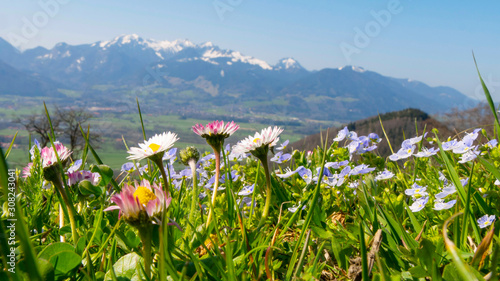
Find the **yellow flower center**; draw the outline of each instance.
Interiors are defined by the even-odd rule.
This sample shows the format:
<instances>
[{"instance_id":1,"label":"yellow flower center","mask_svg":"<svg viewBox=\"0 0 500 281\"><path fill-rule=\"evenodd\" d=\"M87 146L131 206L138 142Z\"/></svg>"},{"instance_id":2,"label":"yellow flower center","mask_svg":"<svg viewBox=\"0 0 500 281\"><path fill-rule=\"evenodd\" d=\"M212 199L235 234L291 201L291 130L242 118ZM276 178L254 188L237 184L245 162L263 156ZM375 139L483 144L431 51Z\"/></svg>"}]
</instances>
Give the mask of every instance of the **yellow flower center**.
<instances>
[{"instance_id":1,"label":"yellow flower center","mask_svg":"<svg viewBox=\"0 0 500 281\"><path fill-rule=\"evenodd\" d=\"M409 155L412 151L412 149L408 149L407 152Z\"/></svg>"},{"instance_id":2,"label":"yellow flower center","mask_svg":"<svg viewBox=\"0 0 500 281\"><path fill-rule=\"evenodd\" d=\"M252 141L255 143L256 143L261 140L260 139L260 138L256 138Z\"/></svg>"},{"instance_id":3,"label":"yellow flower center","mask_svg":"<svg viewBox=\"0 0 500 281\"><path fill-rule=\"evenodd\" d=\"M152 142L149 146L149 148L151 148L154 153L156 153L160 147L160 145L153 143Z\"/></svg>"},{"instance_id":4,"label":"yellow flower center","mask_svg":"<svg viewBox=\"0 0 500 281\"><path fill-rule=\"evenodd\" d=\"M155 194L148 188L143 186L139 186L136 190L133 195L136 198L138 198L140 203L144 205L147 205L148 202L157 198Z\"/></svg>"}]
</instances>

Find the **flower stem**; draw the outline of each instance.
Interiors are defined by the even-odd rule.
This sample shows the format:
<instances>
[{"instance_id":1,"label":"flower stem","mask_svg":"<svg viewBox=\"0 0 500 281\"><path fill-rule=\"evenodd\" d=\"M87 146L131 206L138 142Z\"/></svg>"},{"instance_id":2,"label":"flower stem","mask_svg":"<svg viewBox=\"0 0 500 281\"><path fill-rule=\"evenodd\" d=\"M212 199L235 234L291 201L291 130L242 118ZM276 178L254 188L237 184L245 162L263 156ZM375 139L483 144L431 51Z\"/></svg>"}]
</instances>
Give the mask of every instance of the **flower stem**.
<instances>
[{"instance_id":1,"label":"flower stem","mask_svg":"<svg viewBox=\"0 0 500 281\"><path fill-rule=\"evenodd\" d=\"M262 226L263 224L266 220L268 215L272 197L271 194L272 194L271 187L271 181L268 164L267 155L264 156L259 158L259 159L262 163L266 178L266 199L261 219L259 223L258 227Z\"/></svg>"},{"instance_id":2,"label":"flower stem","mask_svg":"<svg viewBox=\"0 0 500 281\"><path fill-rule=\"evenodd\" d=\"M188 163L191 169L192 173L193 187L192 194L192 198L190 210L188 219L194 226L194 214L198 199L197 174L196 176L196 162L194 159L190 159ZM186 231L187 234L190 231Z\"/></svg>"},{"instance_id":3,"label":"flower stem","mask_svg":"<svg viewBox=\"0 0 500 281\"><path fill-rule=\"evenodd\" d=\"M163 188L166 193L166 197L170 197L170 192L168 180L167 175L166 175L163 163L163 161L160 156L158 159L154 159L155 164L157 165L159 169L163 179L164 185L163 183L164 187Z\"/></svg>"},{"instance_id":4,"label":"flower stem","mask_svg":"<svg viewBox=\"0 0 500 281\"><path fill-rule=\"evenodd\" d=\"M79 238L78 235L76 228L75 213L76 213L74 207L67 194L65 190L62 186L60 177L59 176L57 180L52 181L53 184L61 195L66 206L68 211L68 217L69 217L72 234L72 238L74 243L76 244L77 243Z\"/></svg>"},{"instance_id":5,"label":"flower stem","mask_svg":"<svg viewBox=\"0 0 500 281\"><path fill-rule=\"evenodd\" d=\"M221 162L220 155L220 151L215 150L214 148L215 162L216 166L215 177L214 188L212 196L211 205L207 219L206 225L207 229L211 221L211 219L213 215L213 211L215 203L219 182L220 174L220 160Z\"/></svg>"},{"instance_id":6,"label":"flower stem","mask_svg":"<svg viewBox=\"0 0 500 281\"><path fill-rule=\"evenodd\" d=\"M149 280L150 277L151 279L151 264L152 260L151 253L152 228L151 226L148 226L144 227L140 227L138 228L140 237L143 244L143 256L144 260L145 272Z\"/></svg>"}]
</instances>

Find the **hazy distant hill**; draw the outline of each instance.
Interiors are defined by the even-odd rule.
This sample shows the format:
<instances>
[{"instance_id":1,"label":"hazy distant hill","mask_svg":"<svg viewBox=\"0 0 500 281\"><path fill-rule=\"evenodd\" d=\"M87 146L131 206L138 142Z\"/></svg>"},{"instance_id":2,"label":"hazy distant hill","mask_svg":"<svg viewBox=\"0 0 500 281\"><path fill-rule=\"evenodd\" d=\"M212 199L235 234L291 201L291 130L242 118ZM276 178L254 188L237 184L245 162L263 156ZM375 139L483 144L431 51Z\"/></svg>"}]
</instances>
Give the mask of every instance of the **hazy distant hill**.
<instances>
[{"instance_id":1,"label":"hazy distant hill","mask_svg":"<svg viewBox=\"0 0 500 281\"><path fill-rule=\"evenodd\" d=\"M387 77L358 67L348 66L336 69L325 69L318 71L307 71L293 58L285 58L273 65L256 58L244 55L237 51L220 49L212 43L195 44L187 40L163 41L144 39L134 34L120 36L111 40L73 46L61 42L49 50L41 47L20 52L0 37L0 59L19 71L33 73L47 77L47 84L52 84L50 80L56 81L61 88L88 92L85 96L116 100L137 87L147 88L154 93L155 106L161 101L174 101L178 104L190 104L201 100L205 106L231 106L221 111L231 112L232 115L244 113L259 114L277 114L306 119L350 121L385 112L412 107L432 113L447 110L453 107L465 107L475 105L476 101L449 87L432 87L417 81ZM9 89L13 92L38 93L33 83L25 83L23 78L0 76L0 88ZM184 91L191 91L188 96ZM94 89L110 89L114 91Z\"/></svg>"},{"instance_id":2,"label":"hazy distant hill","mask_svg":"<svg viewBox=\"0 0 500 281\"><path fill-rule=\"evenodd\" d=\"M63 96L57 89L57 84L35 73L28 73L17 70L0 60L0 95L36 96L58 97Z\"/></svg>"},{"instance_id":3,"label":"hazy distant hill","mask_svg":"<svg viewBox=\"0 0 500 281\"><path fill-rule=\"evenodd\" d=\"M419 130L419 135L421 135L425 127L427 132L430 132L433 128L437 128L441 137L446 137L454 135L446 126L430 116L421 110L409 108L404 110L386 113L380 115L387 135L392 146L395 151L399 150L400 146L404 139L416 136L416 125ZM377 151L380 155L387 156L391 154L387 141L384 136L378 115L368 118L347 124L348 130L357 132L358 136L367 135L372 132L377 133L380 137L384 139L380 144ZM321 142L320 132L306 137L290 145L290 148L302 150L314 150ZM328 144L331 144L338 131L346 125L336 128L329 128ZM326 138L326 130L322 131L324 141Z\"/></svg>"}]
</instances>

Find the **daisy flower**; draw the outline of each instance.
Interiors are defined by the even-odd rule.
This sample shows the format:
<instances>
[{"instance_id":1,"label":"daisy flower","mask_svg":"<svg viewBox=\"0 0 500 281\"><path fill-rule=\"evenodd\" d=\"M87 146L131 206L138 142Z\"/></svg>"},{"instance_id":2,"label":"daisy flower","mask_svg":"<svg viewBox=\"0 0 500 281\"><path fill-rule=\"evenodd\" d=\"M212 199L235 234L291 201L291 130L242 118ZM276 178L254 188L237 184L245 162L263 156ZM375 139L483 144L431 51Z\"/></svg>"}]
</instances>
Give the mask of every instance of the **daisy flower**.
<instances>
[{"instance_id":1,"label":"daisy flower","mask_svg":"<svg viewBox=\"0 0 500 281\"><path fill-rule=\"evenodd\" d=\"M129 224L137 228L143 245L143 253L145 272L147 276L151 276L151 267L152 257L151 248L152 234L153 230L152 225L153 219L159 219L164 209L168 207L172 199L167 195L155 184L151 185L148 181L144 180L139 184L136 182L132 185L125 184L122 190L119 194L112 196L111 201L116 204L105 209L105 211L119 210L119 216L124 218Z\"/></svg>"},{"instance_id":2,"label":"daisy flower","mask_svg":"<svg viewBox=\"0 0 500 281\"><path fill-rule=\"evenodd\" d=\"M155 184L151 185L149 181L143 180L139 185L136 181L133 185L125 184L121 192L112 196L110 201L116 204L105 209L105 211L119 210L119 216L124 218L128 223L134 226L139 226L151 222L153 218L159 217L164 207L168 207L172 197L167 197L163 191Z\"/></svg>"},{"instance_id":3,"label":"daisy flower","mask_svg":"<svg viewBox=\"0 0 500 281\"><path fill-rule=\"evenodd\" d=\"M52 147L45 147L41 150L40 154L42 162L43 168L47 168L57 163L57 159L56 154L54 151L54 147L50 146ZM54 144L57 154L58 155L61 162L63 162L67 160L72 153L69 149L59 142L57 140Z\"/></svg>"},{"instance_id":4,"label":"daisy flower","mask_svg":"<svg viewBox=\"0 0 500 281\"><path fill-rule=\"evenodd\" d=\"M199 135L204 138L208 138L219 135L220 136L224 136L224 138L227 138L239 129L239 125L238 125L232 121L228 123L224 124L224 121L218 121L218 120L207 124L205 127L201 124L197 124L191 128L193 128L193 132Z\"/></svg>"},{"instance_id":5,"label":"daisy flower","mask_svg":"<svg viewBox=\"0 0 500 281\"><path fill-rule=\"evenodd\" d=\"M263 129L260 133L258 132L253 136L249 136L245 139L241 141L234 147L233 146L233 151L240 153L251 153L255 156L259 158L261 153L258 151L266 148L270 148L275 146L279 140L279 136L283 131L283 129L275 126L274 128L270 127ZM267 157L267 150L266 155Z\"/></svg>"},{"instance_id":6,"label":"daisy flower","mask_svg":"<svg viewBox=\"0 0 500 281\"><path fill-rule=\"evenodd\" d=\"M258 132L253 136L249 136L245 139L241 141L233 147L233 152L242 154L246 153L250 153L260 160L264 169L266 178L266 199L261 219L259 223L259 227L264 223L268 216L269 210L271 203L271 181L269 169L268 161L267 157L269 149L273 147L277 144L279 140L279 136L284 130L275 126L274 128L270 127L263 129L260 133Z\"/></svg>"},{"instance_id":7,"label":"daisy flower","mask_svg":"<svg viewBox=\"0 0 500 281\"><path fill-rule=\"evenodd\" d=\"M217 190L219 183L220 171L221 163L220 158L221 150L224 144L224 140L230 136L239 129L239 125L238 125L232 121L225 124L224 121L217 121L219 120L208 123L205 127L201 124L197 124L192 127L193 132L206 139L207 143L214 149L215 163L216 161L215 180L214 187L212 195L212 205L214 205L216 200ZM207 227L211 221L212 216L213 216L211 207L207 219Z\"/></svg>"},{"instance_id":8,"label":"daisy flower","mask_svg":"<svg viewBox=\"0 0 500 281\"><path fill-rule=\"evenodd\" d=\"M162 158L166 150L170 149L178 139L177 134L169 132L165 132L162 134L157 134L147 140L143 143L138 143L139 147L133 147L127 152L130 154L126 159L133 160L141 160L147 158L154 160L154 158Z\"/></svg>"}]
</instances>

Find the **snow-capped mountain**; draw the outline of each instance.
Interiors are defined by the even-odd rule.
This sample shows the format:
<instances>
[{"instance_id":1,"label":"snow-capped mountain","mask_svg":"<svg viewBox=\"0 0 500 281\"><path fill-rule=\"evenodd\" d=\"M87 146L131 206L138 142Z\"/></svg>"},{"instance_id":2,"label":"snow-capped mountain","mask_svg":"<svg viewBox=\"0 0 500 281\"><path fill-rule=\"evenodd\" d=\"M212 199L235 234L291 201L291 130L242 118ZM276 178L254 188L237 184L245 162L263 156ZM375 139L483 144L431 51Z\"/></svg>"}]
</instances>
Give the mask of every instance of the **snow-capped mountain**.
<instances>
[{"instance_id":1,"label":"snow-capped mountain","mask_svg":"<svg viewBox=\"0 0 500 281\"><path fill-rule=\"evenodd\" d=\"M107 85L126 92L139 88L163 88L174 94L188 90L203 98L205 103L229 104L243 108L258 101L261 105L251 111L273 112L277 110L292 112L298 116L322 119L334 119L353 120L382 112L412 107L421 108L428 112L434 112L473 103L470 99L454 89L446 87L430 87L420 82L383 76L356 66L346 66L336 69L325 69L318 71L309 71L303 68L298 61L292 58L283 58L273 65L263 60L232 50L222 49L211 42L197 44L188 40L160 41L142 38L134 34L119 36L111 40L79 45L60 43L49 49L39 47L20 52L0 37L0 60L16 70L16 76L10 76L10 81L5 81L7 76L0 77L0 85L22 85L27 77L44 77L46 90L61 88L91 92L99 97L112 96L118 93L95 93L95 85ZM37 89L32 89L32 95L41 95ZM188 99L187 96L177 95L175 99ZM25 86L22 92L26 95L30 95ZM17 84L11 82L19 77Z\"/></svg>"}]
</instances>

